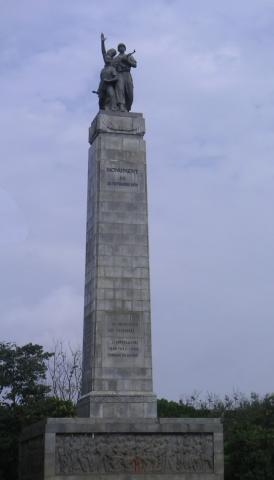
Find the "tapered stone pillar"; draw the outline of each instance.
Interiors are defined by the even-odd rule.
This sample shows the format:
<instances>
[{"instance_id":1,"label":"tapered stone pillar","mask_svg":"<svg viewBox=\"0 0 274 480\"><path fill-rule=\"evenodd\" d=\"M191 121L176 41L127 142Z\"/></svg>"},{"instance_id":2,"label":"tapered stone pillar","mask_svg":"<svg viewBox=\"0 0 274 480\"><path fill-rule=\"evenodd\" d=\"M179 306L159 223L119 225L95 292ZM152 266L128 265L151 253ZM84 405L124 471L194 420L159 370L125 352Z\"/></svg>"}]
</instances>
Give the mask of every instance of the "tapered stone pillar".
<instances>
[{"instance_id":1,"label":"tapered stone pillar","mask_svg":"<svg viewBox=\"0 0 274 480\"><path fill-rule=\"evenodd\" d=\"M156 416L156 398L153 393L152 378L150 299L147 197L146 166L146 151L144 138L145 124L142 114L136 113L121 113L99 111L90 127L89 136L90 147L89 156L86 248L85 298L84 317L82 395L78 405L78 416L108 418L143 418Z\"/></svg>"}]
</instances>

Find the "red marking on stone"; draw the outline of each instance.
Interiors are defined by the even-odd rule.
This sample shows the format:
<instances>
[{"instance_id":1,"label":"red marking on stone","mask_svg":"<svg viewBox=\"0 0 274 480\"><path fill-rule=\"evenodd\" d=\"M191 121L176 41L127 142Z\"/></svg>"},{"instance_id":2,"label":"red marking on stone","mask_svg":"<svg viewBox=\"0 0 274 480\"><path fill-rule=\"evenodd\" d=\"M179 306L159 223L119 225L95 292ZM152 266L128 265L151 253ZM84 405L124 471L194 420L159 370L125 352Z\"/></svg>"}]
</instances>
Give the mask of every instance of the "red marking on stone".
<instances>
[{"instance_id":1,"label":"red marking on stone","mask_svg":"<svg viewBox=\"0 0 274 480\"><path fill-rule=\"evenodd\" d=\"M137 473L142 473L142 469L141 460L137 457L136 456L133 460L133 464L134 472Z\"/></svg>"}]
</instances>

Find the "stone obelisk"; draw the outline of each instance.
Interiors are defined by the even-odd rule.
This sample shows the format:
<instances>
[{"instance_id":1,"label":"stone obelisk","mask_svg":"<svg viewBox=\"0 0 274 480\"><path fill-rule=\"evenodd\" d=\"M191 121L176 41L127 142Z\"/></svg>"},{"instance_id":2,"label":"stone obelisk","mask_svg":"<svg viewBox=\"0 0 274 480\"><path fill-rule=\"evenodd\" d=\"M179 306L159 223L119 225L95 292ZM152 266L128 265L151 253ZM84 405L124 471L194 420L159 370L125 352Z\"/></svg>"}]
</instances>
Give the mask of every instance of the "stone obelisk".
<instances>
[{"instance_id":1,"label":"stone obelisk","mask_svg":"<svg viewBox=\"0 0 274 480\"><path fill-rule=\"evenodd\" d=\"M143 116L139 113L100 111L96 116L89 130L90 149L89 154L87 216L85 288L82 395L78 405L78 414L82 416L108 418L156 417L156 398L153 392L152 381L151 334L148 230L146 163L146 151L144 138L145 124Z\"/></svg>"}]
</instances>

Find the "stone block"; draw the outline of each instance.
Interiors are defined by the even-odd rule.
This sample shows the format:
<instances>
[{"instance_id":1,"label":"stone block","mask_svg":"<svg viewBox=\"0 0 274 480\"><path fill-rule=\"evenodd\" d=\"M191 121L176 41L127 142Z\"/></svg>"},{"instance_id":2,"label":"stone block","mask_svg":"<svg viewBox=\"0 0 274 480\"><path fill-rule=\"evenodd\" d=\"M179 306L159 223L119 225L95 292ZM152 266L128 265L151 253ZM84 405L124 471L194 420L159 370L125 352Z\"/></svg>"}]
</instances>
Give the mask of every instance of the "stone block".
<instances>
[{"instance_id":1,"label":"stone block","mask_svg":"<svg viewBox=\"0 0 274 480\"><path fill-rule=\"evenodd\" d=\"M21 460L20 480L79 480L83 478L93 480L223 480L223 463L222 424L216 419L159 419L127 420L119 417L119 405L107 400L103 403L93 403L94 417L98 417L104 404L110 416L117 417L115 421L90 418L60 419L48 419L25 430L21 438L20 454ZM138 415L144 409L141 396L139 401L134 403L132 410ZM147 402L145 408L149 408Z\"/></svg>"},{"instance_id":2,"label":"stone block","mask_svg":"<svg viewBox=\"0 0 274 480\"><path fill-rule=\"evenodd\" d=\"M145 132L145 122L141 113L122 113L114 112L116 113L101 111L100 112L93 121L89 130L89 141L91 145L99 134L111 134L111 136L116 136L123 139L122 135L133 135L138 137L142 137ZM116 149L123 150L120 145Z\"/></svg>"}]
</instances>

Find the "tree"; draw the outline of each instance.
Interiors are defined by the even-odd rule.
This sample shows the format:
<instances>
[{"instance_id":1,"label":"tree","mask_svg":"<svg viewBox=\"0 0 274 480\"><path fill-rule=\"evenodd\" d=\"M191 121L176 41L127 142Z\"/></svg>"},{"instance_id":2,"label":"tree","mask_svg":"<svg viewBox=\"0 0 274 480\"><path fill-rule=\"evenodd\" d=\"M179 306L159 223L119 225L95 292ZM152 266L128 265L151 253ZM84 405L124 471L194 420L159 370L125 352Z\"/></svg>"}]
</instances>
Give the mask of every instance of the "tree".
<instances>
[{"instance_id":1,"label":"tree","mask_svg":"<svg viewBox=\"0 0 274 480\"><path fill-rule=\"evenodd\" d=\"M62 340L55 340L53 347L53 354L47 359L48 379L53 395L63 400L68 400L76 404L79 397L81 388L82 366L82 356L80 348L73 348L69 343L66 347Z\"/></svg>"},{"instance_id":2,"label":"tree","mask_svg":"<svg viewBox=\"0 0 274 480\"><path fill-rule=\"evenodd\" d=\"M50 387L45 384L47 367L46 362L51 356L51 354L43 351L43 347L39 345L35 345L31 343L25 345L21 347L13 343L8 343L0 342L0 401L14 406L20 404L25 404L32 399L42 399L50 391Z\"/></svg>"}]
</instances>

